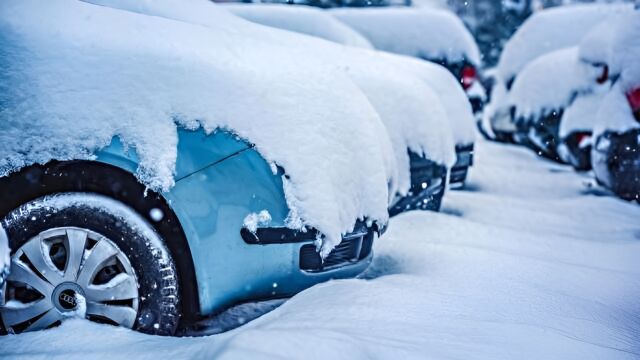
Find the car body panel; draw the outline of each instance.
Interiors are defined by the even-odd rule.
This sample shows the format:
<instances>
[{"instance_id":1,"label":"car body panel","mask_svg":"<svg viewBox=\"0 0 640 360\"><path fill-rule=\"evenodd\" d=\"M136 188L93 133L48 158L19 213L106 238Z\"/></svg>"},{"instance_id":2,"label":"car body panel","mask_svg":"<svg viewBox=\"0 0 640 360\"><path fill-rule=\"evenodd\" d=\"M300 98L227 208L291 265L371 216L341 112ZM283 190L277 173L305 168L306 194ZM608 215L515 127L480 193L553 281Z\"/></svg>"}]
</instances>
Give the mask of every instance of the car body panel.
<instances>
[{"instance_id":1,"label":"car body panel","mask_svg":"<svg viewBox=\"0 0 640 360\"><path fill-rule=\"evenodd\" d=\"M271 227L285 227L289 210L286 203L282 180L283 169L270 166L251 145L230 133L221 131L208 135L201 131L179 130L176 185L162 194L178 218L185 234L192 254L199 297L201 314L205 315L217 312L236 303L251 300L289 296L319 282L335 278L353 277L365 270L371 260L371 254L360 261L325 271L312 273L301 270L299 262L301 246L314 244L313 240L303 242L256 245L246 243L241 236L246 216L267 210L270 216L269 224L259 224ZM115 137L111 144L97 154L97 160L135 173L139 161L134 149L127 148Z\"/></svg>"}]
</instances>

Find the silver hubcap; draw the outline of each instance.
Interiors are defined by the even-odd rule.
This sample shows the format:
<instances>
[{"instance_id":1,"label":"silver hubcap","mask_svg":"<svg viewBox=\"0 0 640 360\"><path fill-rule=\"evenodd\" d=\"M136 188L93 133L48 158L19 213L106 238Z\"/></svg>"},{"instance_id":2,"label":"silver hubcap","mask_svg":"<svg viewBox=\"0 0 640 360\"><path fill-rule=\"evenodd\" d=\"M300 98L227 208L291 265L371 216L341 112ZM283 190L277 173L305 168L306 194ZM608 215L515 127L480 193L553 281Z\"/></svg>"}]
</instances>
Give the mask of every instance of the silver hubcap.
<instances>
[{"instance_id":1,"label":"silver hubcap","mask_svg":"<svg viewBox=\"0 0 640 360\"><path fill-rule=\"evenodd\" d=\"M11 256L11 272L7 280L4 305L0 306L0 312L5 329L14 333L45 329L59 323L67 317L85 317L91 320L132 328L135 322L138 310L138 287L135 274L127 258L112 241L90 230L71 227L66 227L48 230L29 240Z\"/></svg>"}]
</instances>

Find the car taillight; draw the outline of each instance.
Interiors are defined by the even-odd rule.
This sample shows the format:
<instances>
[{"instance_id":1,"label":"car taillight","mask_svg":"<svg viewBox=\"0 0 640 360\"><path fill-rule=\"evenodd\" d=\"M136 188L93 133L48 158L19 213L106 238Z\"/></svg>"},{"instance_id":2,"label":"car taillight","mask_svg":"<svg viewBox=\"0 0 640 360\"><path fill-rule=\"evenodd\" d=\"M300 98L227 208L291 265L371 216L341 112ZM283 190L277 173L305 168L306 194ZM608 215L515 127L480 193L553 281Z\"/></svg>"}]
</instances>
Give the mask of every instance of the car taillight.
<instances>
[{"instance_id":1,"label":"car taillight","mask_svg":"<svg viewBox=\"0 0 640 360\"><path fill-rule=\"evenodd\" d=\"M467 65L462 68L460 77L460 81L462 85L465 90L469 89L477 79L477 72L474 66Z\"/></svg>"},{"instance_id":2,"label":"car taillight","mask_svg":"<svg viewBox=\"0 0 640 360\"><path fill-rule=\"evenodd\" d=\"M576 138L579 149L580 148L586 147L589 143L591 138L591 133L585 132L581 132L576 135Z\"/></svg>"},{"instance_id":3,"label":"car taillight","mask_svg":"<svg viewBox=\"0 0 640 360\"><path fill-rule=\"evenodd\" d=\"M640 121L640 88L637 88L628 92L627 92L626 96L633 113L636 119L636 120Z\"/></svg>"}]
</instances>

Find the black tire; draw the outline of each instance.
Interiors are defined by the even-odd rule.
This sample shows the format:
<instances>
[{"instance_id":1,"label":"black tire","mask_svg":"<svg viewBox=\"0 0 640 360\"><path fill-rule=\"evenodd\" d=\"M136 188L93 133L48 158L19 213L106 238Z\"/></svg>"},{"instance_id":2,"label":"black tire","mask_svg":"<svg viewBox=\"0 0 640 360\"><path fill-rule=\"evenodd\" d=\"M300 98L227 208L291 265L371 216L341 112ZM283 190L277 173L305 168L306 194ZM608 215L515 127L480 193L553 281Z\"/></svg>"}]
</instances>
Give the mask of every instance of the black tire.
<instances>
[{"instance_id":1,"label":"black tire","mask_svg":"<svg viewBox=\"0 0 640 360\"><path fill-rule=\"evenodd\" d=\"M117 201L101 195L85 193L63 193L33 200L8 214L0 223L6 231L12 252L24 245L28 240L49 229L64 227L75 227L93 231L111 240L128 259L134 271L138 284L138 293L139 297L137 317L133 329L144 333L162 335L172 335L176 332L180 316L181 307L178 276L174 262L164 242L151 225L129 207Z\"/></svg>"}]
</instances>

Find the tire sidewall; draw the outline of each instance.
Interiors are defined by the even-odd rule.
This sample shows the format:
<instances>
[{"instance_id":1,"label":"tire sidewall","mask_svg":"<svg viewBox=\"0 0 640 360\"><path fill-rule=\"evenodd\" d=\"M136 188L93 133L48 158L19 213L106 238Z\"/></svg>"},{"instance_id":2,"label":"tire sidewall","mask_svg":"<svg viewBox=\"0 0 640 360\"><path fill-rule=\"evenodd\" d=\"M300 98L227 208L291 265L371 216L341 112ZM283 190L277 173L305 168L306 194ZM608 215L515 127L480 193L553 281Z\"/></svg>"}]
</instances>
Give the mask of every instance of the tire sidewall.
<instances>
[{"instance_id":1,"label":"tire sidewall","mask_svg":"<svg viewBox=\"0 0 640 360\"><path fill-rule=\"evenodd\" d=\"M0 223L5 230L13 253L31 239L46 230L63 227L75 227L93 231L112 241L128 259L135 273L138 285L139 302L137 318L133 329L146 333L164 335L171 335L175 333L179 318L179 300L178 278L175 266L160 237L146 221L122 203L95 194L67 193L40 198L30 202L13 211L4 219ZM65 198L74 199L64 206ZM123 217L123 212L129 212L129 218Z\"/></svg>"}]
</instances>

